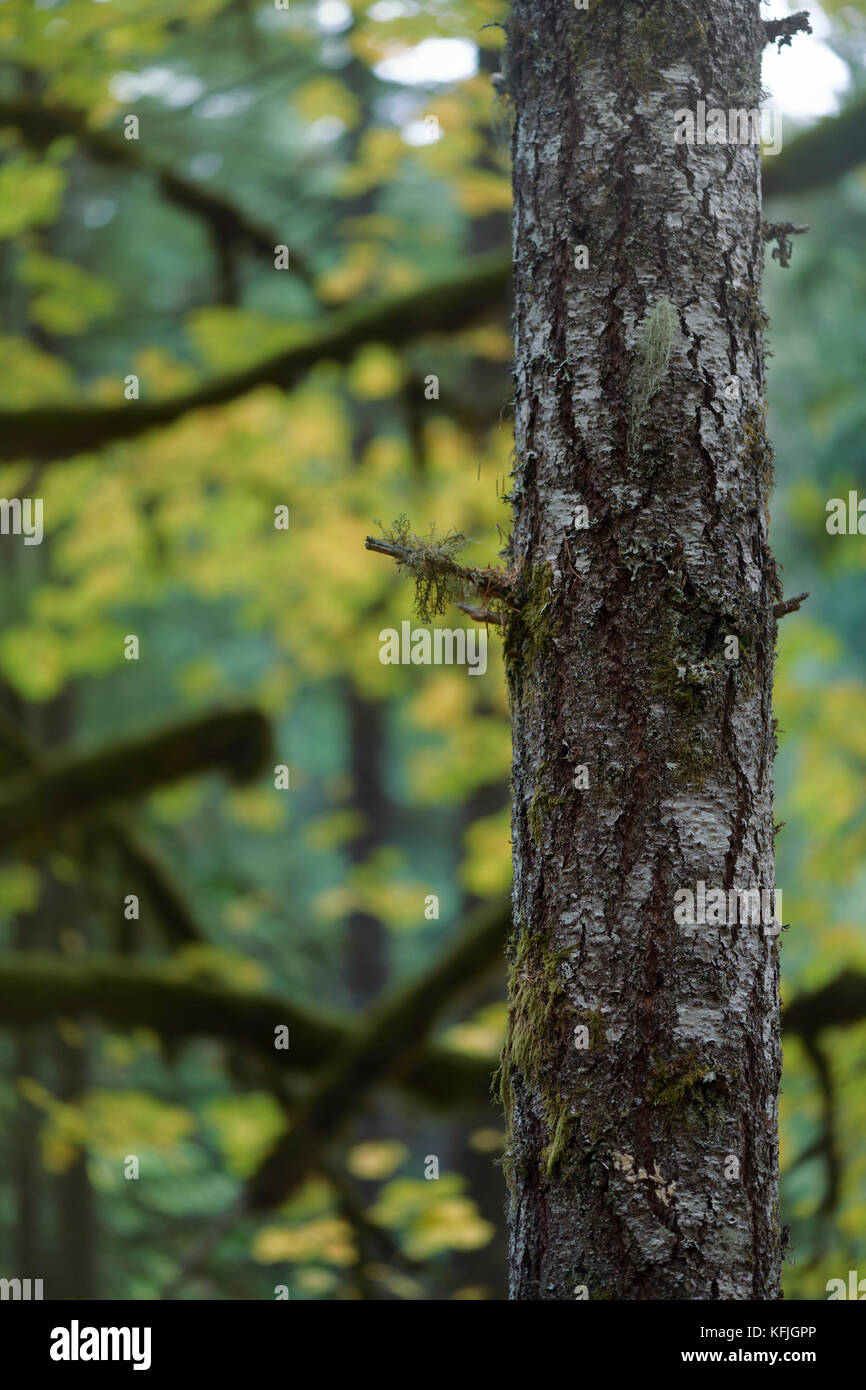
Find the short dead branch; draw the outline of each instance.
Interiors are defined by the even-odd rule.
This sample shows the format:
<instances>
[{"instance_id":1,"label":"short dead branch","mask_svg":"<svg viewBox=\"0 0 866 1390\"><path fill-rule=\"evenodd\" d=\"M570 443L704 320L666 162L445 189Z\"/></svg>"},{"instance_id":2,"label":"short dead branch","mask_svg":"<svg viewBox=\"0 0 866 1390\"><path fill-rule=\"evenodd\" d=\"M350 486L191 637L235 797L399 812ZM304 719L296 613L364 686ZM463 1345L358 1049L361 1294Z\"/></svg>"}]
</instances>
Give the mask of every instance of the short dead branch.
<instances>
[{"instance_id":1,"label":"short dead branch","mask_svg":"<svg viewBox=\"0 0 866 1390\"><path fill-rule=\"evenodd\" d=\"M780 19L763 21L763 26L766 44L776 43L778 52L784 46L791 46L792 38L798 33L810 34L813 32L809 20L809 12L802 11Z\"/></svg>"},{"instance_id":2,"label":"short dead branch","mask_svg":"<svg viewBox=\"0 0 866 1390\"><path fill-rule=\"evenodd\" d=\"M788 614L799 610L801 604L809 597L809 593L803 593L796 596L778 603L773 606L773 614L774 618L779 619Z\"/></svg>"},{"instance_id":3,"label":"short dead branch","mask_svg":"<svg viewBox=\"0 0 866 1390\"><path fill-rule=\"evenodd\" d=\"M791 236L805 234L810 230L808 225L796 225L790 222L768 223L764 221L763 226L763 236L765 241L776 241L777 243L772 252L772 258L778 260L781 266L785 268L789 267L792 248Z\"/></svg>"}]
</instances>

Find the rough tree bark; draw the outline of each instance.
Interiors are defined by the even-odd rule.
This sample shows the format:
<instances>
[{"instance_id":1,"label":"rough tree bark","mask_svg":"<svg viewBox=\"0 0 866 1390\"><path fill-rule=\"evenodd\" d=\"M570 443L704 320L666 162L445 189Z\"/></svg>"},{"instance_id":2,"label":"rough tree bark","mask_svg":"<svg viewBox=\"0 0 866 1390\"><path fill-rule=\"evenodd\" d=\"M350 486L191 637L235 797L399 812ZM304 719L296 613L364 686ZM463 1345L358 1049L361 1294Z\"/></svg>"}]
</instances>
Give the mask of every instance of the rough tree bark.
<instances>
[{"instance_id":1,"label":"rough tree bark","mask_svg":"<svg viewBox=\"0 0 866 1390\"><path fill-rule=\"evenodd\" d=\"M675 144L677 109L757 107L764 30L757 0L591 0L588 13L566 0L513 0L503 81L513 106L516 422L513 557L518 606L504 629L513 718L513 829L515 873L510 1022L502 1069L510 1198L511 1296L516 1299L778 1299L782 1242L777 1216L777 1099L780 1069L777 942L761 924L678 925L673 914L677 889L774 889L771 685L778 583L766 536L773 457L765 435L760 154L756 144ZM585 505L588 528L573 523Z\"/></svg>"}]
</instances>

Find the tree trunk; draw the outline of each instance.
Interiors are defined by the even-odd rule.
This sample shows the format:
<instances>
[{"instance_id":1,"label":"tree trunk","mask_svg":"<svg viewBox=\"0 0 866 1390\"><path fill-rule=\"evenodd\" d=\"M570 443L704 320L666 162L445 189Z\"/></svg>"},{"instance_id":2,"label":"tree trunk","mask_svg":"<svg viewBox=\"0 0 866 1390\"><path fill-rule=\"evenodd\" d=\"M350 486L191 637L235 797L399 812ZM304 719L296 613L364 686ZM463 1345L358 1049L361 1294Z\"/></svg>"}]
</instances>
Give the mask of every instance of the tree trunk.
<instances>
[{"instance_id":1,"label":"tree trunk","mask_svg":"<svg viewBox=\"0 0 866 1390\"><path fill-rule=\"evenodd\" d=\"M563 0L513 0L504 80L514 108L516 442L513 555L522 607L504 634L513 720L514 933L511 945L511 1005L501 1080L507 1119L512 1298L520 1299L775 1299L780 1297L781 1236L777 1218L777 1101L780 1070L777 928L763 923L678 924L675 893L717 890L735 890L774 889L771 696L778 583L766 536L773 456L766 440L760 282L763 254L758 145L675 143L678 109L757 107L763 41L758 0L591 0L588 13Z\"/></svg>"}]
</instances>

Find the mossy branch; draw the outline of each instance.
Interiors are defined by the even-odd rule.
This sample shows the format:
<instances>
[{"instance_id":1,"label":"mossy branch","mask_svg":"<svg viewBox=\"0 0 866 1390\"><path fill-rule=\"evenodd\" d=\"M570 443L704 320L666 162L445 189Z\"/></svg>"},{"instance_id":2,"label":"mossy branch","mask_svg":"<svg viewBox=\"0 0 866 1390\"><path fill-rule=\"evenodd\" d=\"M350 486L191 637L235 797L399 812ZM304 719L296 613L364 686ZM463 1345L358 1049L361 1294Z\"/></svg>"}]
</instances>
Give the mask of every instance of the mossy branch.
<instances>
[{"instance_id":1,"label":"mossy branch","mask_svg":"<svg viewBox=\"0 0 866 1390\"><path fill-rule=\"evenodd\" d=\"M155 964L96 955L74 960L43 952L10 954L0 959L0 1026L25 1027L62 1018L94 1019L105 1025L125 1031L143 1027L154 1030L162 1039L183 1041L202 1037L242 1044L257 1053L301 1069L318 1065L346 1036L346 1028L307 1013L284 998L256 993L193 978L180 960ZM285 1054L274 1049L274 1030L278 1024L290 1026L292 1047Z\"/></svg>"},{"instance_id":2,"label":"mossy branch","mask_svg":"<svg viewBox=\"0 0 866 1390\"><path fill-rule=\"evenodd\" d=\"M413 533L405 516L400 516L391 528L382 527L382 538L368 536L365 541L365 549L389 556L396 561L399 569L409 571L415 579L415 608L419 620L426 623L446 611L448 602L453 602L476 618L478 612L465 607L463 601L470 595L477 595L486 602L508 608L515 604L511 577L504 571L496 568L480 569L465 567L457 562L456 557L467 543L464 534L454 531L438 538L433 525L425 538ZM502 622L501 615L495 616L497 609L492 608L486 621Z\"/></svg>"},{"instance_id":3,"label":"mossy branch","mask_svg":"<svg viewBox=\"0 0 866 1390\"><path fill-rule=\"evenodd\" d=\"M92 1019L122 1032L147 1027L166 1039L181 1042L204 1038L238 1044L291 1072L321 1071L322 1076L344 1075L356 1065L363 1071L365 1088L387 1079L437 1105L452 1107L485 1096L499 1057L471 1057L439 1044L416 1044L425 1037L431 1020L411 1017L418 986L412 986L376 1018L383 1020L382 1052L375 1042L378 1026L372 1021L361 1035L347 1017L321 1009L313 1013L282 995L250 992L193 977L177 962L148 963L91 955L77 961L48 953L30 952L0 957L0 1027L23 1028L67 1018ZM783 1029L789 1034L813 1038L826 1028L853 1025L866 1018L866 974L848 969L818 989L795 998L783 1011ZM436 1010L500 958L510 919L508 909L493 909L476 933L456 943L425 1007ZM290 1028L290 1049L274 1049L275 1027Z\"/></svg>"},{"instance_id":4,"label":"mossy branch","mask_svg":"<svg viewBox=\"0 0 866 1390\"><path fill-rule=\"evenodd\" d=\"M127 740L89 754L68 754L6 783L0 793L0 851L15 847L39 851L55 839L58 829L79 823L111 805L145 795L156 788L214 769L225 771L237 782L250 781L274 758L270 724L257 708L214 713L184 722L153 735Z\"/></svg>"},{"instance_id":5,"label":"mossy branch","mask_svg":"<svg viewBox=\"0 0 866 1390\"><path fill-rule=\"evenodd\" d=\"M91 955L77 961L48 953L31 952L5 955L0 961L0 1027L19 1028L54 1022L59 1018L89 1019L123 1032L146 1027L174 1044L206 1039L239 1046L289 1074L305 1074L325 1067L341 1050L350 1046L357 1035L354 1020L324 1009L313 1012L280 994L252 992L196 977L181 961L153 963ZM498 1058L470 1056L445 1046L429 1044L416 1049L398 1079L400 1085L434 1105L452 1108L485 1098ZM507 929L507 913L500 912L500 931L495 941L490 940L487 960L477 958L474 972L467 962L466 982L494 961ZM275 1027L289 1027L290 1048L275 1050Z\"/></svg>"},{"instance_id":6,"label":"mossy branch","mask_svg":"<svg viewBox=\"0 0 866 1390\"><path fill-rule=\"evenodd\" d=\"M294 345L246 370L218 379L194 391L151 402L129 402L107 407L93 404L71 405L48 402L25 410L0 410L0 460L31 458L46 462L55 462L174 423L194 411L221 406L267 384L288 390L319 361L348 362L364 344L375 342L397 347L427 334L461 328L487 309L505 305L511 277L511 261L498 254L472 259L457 272L409 291L378 298L360 306L336 311L315 322L296 325Z\"/></svg>"}]
</instances>

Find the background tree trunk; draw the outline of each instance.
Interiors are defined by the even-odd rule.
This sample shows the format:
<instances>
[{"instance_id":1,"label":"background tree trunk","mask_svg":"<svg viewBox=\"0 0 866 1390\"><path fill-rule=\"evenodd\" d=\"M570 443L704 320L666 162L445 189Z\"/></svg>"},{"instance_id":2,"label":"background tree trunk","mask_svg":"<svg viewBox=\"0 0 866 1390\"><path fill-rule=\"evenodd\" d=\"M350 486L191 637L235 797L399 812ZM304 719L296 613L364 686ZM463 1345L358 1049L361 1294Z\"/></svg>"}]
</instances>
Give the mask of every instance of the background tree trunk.
<instances>
[{"instance_id":1,"label":"background tree trunk","mask_svg":"<svg viewBox=\"0 0 866 1390\"><path fill-rule=\"evenodd\" d=\"M588 14L561 0L514 0L504 76L514 109L516 435L514 557L524 607L505 633L513 722L515 901L510 1020L501 1076L508 1126L512 1298L521 1299L774 1299L780 1297L781 1238L777 1218L777 1101L780 1066L777 945L762 925L680 926L673 917L676 890L774 888L771 695L778 585L766 535L773 458L765 436L760 280L763 252L758 146L675 144L677 109L757 107L763 39L758 0L592 1ZM739 659L724 655L727 635L739 638ZM588 507L589 529L572 524L578 506ZM589 268L575 268L575 247L588 248ZM579 765L588 767L588 788L574 788ZM575 1046L581 1024L590 1046Z\"/></svg>"}]
</instances>

